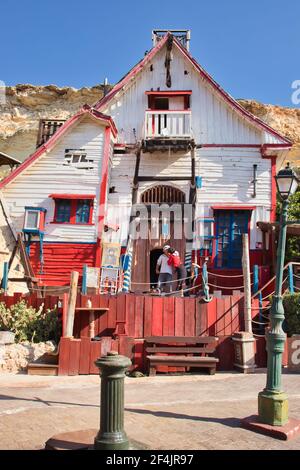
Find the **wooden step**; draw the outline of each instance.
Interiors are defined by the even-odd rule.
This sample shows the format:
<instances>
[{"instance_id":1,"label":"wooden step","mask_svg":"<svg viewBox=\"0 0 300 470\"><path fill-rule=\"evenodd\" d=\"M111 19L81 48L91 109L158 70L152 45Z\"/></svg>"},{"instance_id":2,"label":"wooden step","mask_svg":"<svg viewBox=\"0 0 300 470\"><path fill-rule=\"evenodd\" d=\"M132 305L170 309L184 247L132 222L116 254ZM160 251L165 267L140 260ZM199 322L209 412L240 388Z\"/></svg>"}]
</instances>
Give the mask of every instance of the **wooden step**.
<instances>
[{"instance_id":1,"label":"wooden step","mask_svg":"<svg viewBox=\"0 0 300 470\"><path fill-rule=\"evenodd\" d=\"M58 374L58 365L54 364L33 363L29 363L27 367L27 371L28 375L34 375L53 376L57 376Z\"/></svg>"}]
</instances>

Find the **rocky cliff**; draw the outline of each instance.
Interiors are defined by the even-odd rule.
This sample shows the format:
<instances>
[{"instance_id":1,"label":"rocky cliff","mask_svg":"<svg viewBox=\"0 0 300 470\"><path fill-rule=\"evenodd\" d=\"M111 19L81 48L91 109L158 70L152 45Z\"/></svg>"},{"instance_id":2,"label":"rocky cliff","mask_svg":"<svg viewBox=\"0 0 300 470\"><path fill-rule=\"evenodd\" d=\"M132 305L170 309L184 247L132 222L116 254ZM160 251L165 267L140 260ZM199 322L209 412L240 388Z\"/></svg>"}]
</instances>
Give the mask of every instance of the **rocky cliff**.
<instances>
[{"instance_id":1,"label":"rocky cliff","mask_svg":"<svg viewBox=\"0 0 300 470\"><path fill-rule=\"evenodd\" d=\"M75 113L81 108L83 104L93 104L103 96L103 85L97 85L93 87L77 89L69 87L65 87L61 88L53 85L43 86L34 86L25 84L6 88L6 96L5 103L0 106L0 150L18 159L23 160L35 150L39 123L39 119L66 119Z\"/></svg>"},{"instance_id":2,"label":"rocky cliff","mask_svg":"<svg viewBox=\"0 0 300 470\"><path fill-rule=\"evenodd\" d=\"M69 87L60 88L54 85L43 86L21 85L6 88L6 102L0 106L0 150L21 160L25 158L35 150L38 129L39 119L65 119L72 115L84 104L93 104L103 96L103 85L99 85L89 88L76 89ZM239 100L245 108L288 137L294 142L292 158L300 167L300 109L288 108L272 105L267 105L251 100Z\"/></svg>"}]
</instances>

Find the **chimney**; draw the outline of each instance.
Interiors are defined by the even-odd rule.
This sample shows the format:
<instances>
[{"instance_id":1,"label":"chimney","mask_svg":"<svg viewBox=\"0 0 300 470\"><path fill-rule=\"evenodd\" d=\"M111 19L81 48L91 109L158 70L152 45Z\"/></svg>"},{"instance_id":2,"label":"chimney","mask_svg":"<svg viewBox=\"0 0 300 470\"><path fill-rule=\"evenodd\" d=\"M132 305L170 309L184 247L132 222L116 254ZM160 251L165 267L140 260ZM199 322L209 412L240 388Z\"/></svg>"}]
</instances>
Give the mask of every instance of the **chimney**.
<instances>
[{"instance_id":1,"label":"chimney","mask_svg":"<svg viewBox=\"0 0 300 470\"><path fill-rule=\"evenodd\" d=\"M169 32L189 51L191 32L191 30L184 30L176 29L172 30L164 29L157 29L152 31L152 37L153 47L155 47L160 40Z\"/></svg>"}]
</instances>

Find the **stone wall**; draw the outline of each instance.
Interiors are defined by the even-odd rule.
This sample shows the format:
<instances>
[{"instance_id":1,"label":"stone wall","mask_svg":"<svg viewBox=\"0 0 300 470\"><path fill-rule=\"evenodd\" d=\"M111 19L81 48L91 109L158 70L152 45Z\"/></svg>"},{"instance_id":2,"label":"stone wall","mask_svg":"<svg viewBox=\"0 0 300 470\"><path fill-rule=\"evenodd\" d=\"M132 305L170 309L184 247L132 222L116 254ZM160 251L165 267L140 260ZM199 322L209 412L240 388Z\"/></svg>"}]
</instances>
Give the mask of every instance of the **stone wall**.
<instances>
[{"instance_id":1,"label":"stone wall","mask_svg":"<svg viewBox=\"0 0 300 470\"><path fill-rule=\"evenodd\" d=\"M28 363L34 362L39 360L45 353L55 351L55 345L51 340L46 342L36 343L25 342L17 344L5 344L7 345L0 344L0 373L16 373L26 371Z\"/></svg>"}]
</instances>

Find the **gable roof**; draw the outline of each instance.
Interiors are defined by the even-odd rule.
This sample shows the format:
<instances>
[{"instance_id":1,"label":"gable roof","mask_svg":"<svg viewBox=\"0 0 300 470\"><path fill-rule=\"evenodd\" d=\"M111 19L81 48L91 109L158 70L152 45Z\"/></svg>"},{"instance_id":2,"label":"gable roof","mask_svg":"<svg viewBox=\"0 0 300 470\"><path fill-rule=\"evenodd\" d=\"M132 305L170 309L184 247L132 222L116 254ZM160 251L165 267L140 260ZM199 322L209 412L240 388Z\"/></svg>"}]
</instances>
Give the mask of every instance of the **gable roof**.
<instances>
[{"instance_id":1,"label":"gable roof","mask_svg":"<svg viewBox=\"0 0 300 470\"><path fill-rule=\"evenodd\" d=\"M282 141L281 146L289 147L293 144L289 139L282 135L263 121L244 108L212 78L204 68L196 61L182 44L173 35L173 43L205 81L216 91L218 95L254 126L271 134ZM110 92L97 102L95 103L94 108L100 110L112 100L118 92L119 92L143 69L164 46L169 38L172 34L169 31L148 54L139 62L113 87Z\"/></svg>"},{"instance_id":2,"label":"gable roof","mask_svg":"<svg viewBox=\"0 0 300 470\"><path fill-rule=\"evenodd\" d=\"M101 122L105 125L110 127L115 138L117 134L117 130L113 120L111 117L104 114L93 108L88 105L84 105L76 114L72 116L42 145L30 156L19 166L16 169L0 182L0 189L4 187L13 180L29 166L33 163L44 153L49 150L53 148L57 141L65 134L68 129L85 116L89 116Z\"/></svg>"}]
</instances>

